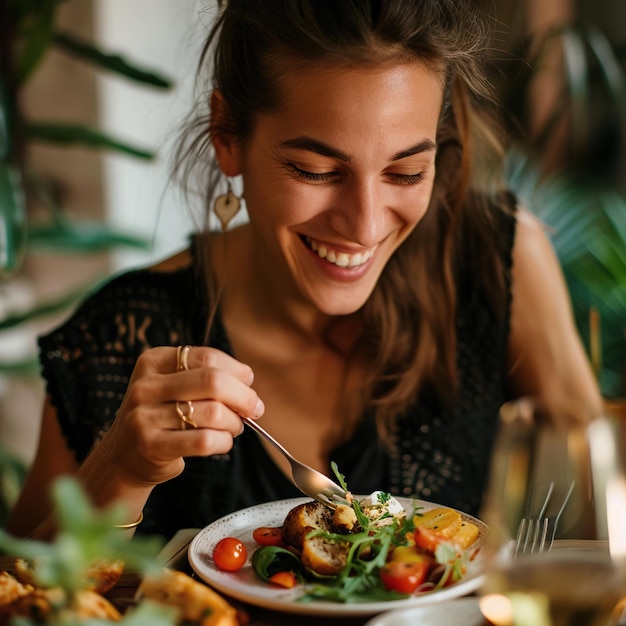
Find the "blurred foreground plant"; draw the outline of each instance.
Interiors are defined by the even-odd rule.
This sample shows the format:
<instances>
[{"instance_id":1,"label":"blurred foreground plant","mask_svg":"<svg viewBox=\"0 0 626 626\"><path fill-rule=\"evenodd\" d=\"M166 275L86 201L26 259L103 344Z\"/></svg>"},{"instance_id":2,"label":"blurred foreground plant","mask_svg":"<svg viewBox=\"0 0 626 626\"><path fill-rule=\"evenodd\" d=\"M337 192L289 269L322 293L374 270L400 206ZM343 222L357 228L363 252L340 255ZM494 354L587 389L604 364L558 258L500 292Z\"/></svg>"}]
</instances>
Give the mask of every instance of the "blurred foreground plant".
<instances>
[{"instance_id":1,"label":"blurred foreground plant","mask_svg":"<svg viewBox=\"0 0 626 626\"><path fill-rule=\"evenodd\" d=\"M95 562L102 559L110 561L123 560L125 565L145 575L162 571L164 565L158 561L157 556L163 544L163 540L157 537L137 537L129 540L125 532L113 526L125 520L124 508L118 504L104 510L97 510L91 506L76 479L66 477L57 480L53 486L52 495L59 531L54 541L49 543L26 539L18 539L0 529L0 551L25 559L33 565L33 573L39 586L47 588L58 588L64 591L47 623L68 625L76 622L70 611L75 593L87 588L90 582L85 577L86 570ZM168 626L176 623L176 612L166 607L145 601L125 615L121 624L128 626L147 624L155 626ZM33 626L42 622L23 618L14 618L12 623L16 626ZM101 626L111 623L103 620L89 619L80 621L80 626Z\"/></svg>"}]
</instances>

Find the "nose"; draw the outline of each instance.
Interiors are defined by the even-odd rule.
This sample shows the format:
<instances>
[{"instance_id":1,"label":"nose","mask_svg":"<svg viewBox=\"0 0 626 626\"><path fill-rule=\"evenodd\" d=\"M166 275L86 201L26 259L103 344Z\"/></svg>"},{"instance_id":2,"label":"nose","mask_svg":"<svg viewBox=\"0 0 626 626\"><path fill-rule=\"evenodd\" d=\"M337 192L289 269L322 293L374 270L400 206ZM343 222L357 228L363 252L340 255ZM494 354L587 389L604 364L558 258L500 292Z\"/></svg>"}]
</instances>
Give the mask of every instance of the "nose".
<instances>
[{"instance_id":1,"label":"nose","mask_svg":"<svg viewBox=\"0 0 626 626\"><path fill-rule=\"evenodd\" d=\"M379 243L383 235L385 218L385 197L379 181L353 179L343 185L336 200L337 204L331 216L331 225L336 232L346 239L367 248Z\"/></svg>"}]
</instances>

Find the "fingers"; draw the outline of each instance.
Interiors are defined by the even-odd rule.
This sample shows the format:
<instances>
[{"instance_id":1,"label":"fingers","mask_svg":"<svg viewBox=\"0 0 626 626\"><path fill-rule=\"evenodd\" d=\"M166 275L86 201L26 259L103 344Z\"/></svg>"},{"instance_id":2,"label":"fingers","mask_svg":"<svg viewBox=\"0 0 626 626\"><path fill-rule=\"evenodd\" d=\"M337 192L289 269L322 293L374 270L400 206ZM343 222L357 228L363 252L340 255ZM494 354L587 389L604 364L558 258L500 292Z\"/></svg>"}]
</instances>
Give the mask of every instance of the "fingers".
<instances>
[{"instance_id":1,"label":"fingers","mask_svg":"<svg viewBox=\"0 0 626 626\"><path fill-rule=\"evenodd\" d=\"M169 431L161 430L151 441L152 450L157 450L160 457L165 458L202 457L228 453L233 447L233 435L226 431L200 428L198 429Z\"/></svg>"},{"instance_id":2,"label":"fingers","mask_svg":"<svg viewBox=\"0 0 626 626\"><path fill-rule=\"evenodd\" d=\"M241 432L240 416L259 418L264 412L265 406L251 385L254 379L252 368L215 348L198 346L156 347L142 354L137 363L133 377L138 379L130 387L134 400L133 405L161 404L170 405L168 423L175 428L186 422L186 426L224 430L235 436ZM179 403L172 412L171 403Z\"/></svg>"},{"instance_id":3,"label":"fingers","mask_svg":"<svg viewBox=\"0 0 626 626\"><path fill-rule=\"evenodd\" d=\"M209 429L230 433L231 438L237 437L243 430L243 422L239 416L221 402L212 401L182 402L178 401L173 405L169 403L163 405L164 414L160 419L162 423L166 424L166 428L173 430L188 430L192 428ZM191 420L196 425L191 424Z\"/></svg>"},{"instance_id":4,"label":"fingers","mask_svg":"<svg viewBox=\"0 0 626 626\"><path fill-rule=\"evenodd\" d=\"M150 349L140 355L136 367L155 373L167 374L200 368L209 368L223 370L247 385L251 385L254 379L253 372L249 366L239 361L222 351L210 347L198 346L180 346L178 347L159 347Z\"/></svg>"},{"instance_id":5,"label":"fingers","mask_svg":"<svg viewBox=\"0 0 626 626\"><path fill-rule=\"evenodd\" d=\"M184 457L226 454L232 449L233 439L242 433L244 427L240 416L259 417L264 413L264 405L251 385L254 379L252 369L223 352L209 347L158 347L145 351L138 359L117 417L105 438L109 457L117 458L121 472L141 482L155 484L171 478L182 471Z\"/></svg>"},{"instance_id":6,"label":"fingers","mask_svg":"<svg viewBox=\"0 0 626 626\"><path fill-rule=\"evenodd\" d=\"M138 360L133 378L137 378L135 389L138 403L161 402L213 401L226 405L234 414L257 418L263 414L265 407L254 389L250 387L254 378L251 368L221 351L212 348L195 346L178 348L170 347L156 348L143 353ZM189 368L184 370L184 363Z\"/></svg>"}]
</instances>

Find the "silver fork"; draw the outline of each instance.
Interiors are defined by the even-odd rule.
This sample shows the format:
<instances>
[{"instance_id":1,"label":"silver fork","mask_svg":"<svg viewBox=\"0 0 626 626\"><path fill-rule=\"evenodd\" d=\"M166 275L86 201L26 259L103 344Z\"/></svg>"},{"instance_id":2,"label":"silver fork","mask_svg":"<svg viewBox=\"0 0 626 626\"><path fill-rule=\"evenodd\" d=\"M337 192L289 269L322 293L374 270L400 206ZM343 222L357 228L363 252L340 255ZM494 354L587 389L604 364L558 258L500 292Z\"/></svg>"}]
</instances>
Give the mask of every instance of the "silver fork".
<instances>
[{"instance_id":1,"label":"silver fork","mask_svg":"<svg viewBox=\"0 0 626 626\"><path fill-rule=\"evenodd\" d=\"M538 546L540 551L544 550L548 527L548 520L545 513L554 489L554 482L550 482L546 497L536 518L531 517L522 519L519 525L515 544L514 557L516 557L520 554L534 553Z\"/></svg>"},{"instance_id":2,"label":"silver fork","mask_svg":"<svg viewBox=\"0 0 626 626\"><path fill-rule=\"evenodd\" d=\"M519 525L515 545L514 556L516 557L520 554L527 554L537 551L541 552L550 550L553 543L560 518L569 500L576 482L572 481L562 503L556 512L551 515L545 515L554 491L555 483L550 481L546 497L536 518L523 518Z\"/></svg>"},{"instance_id":3,"label":"silver fork","mask_svg":"<svg viewBox=\"0 0 626 626\"><path fill-rule=\"evenodd\" d=\"M299 461L292 455L273 437L253 420L246 417L241 417L244 423L263 437L284 455L290 464L293 484L305 494L333 509L340 503L348 504L347 493L344 489L322 473Z\"/></svg>"}]
</instances>

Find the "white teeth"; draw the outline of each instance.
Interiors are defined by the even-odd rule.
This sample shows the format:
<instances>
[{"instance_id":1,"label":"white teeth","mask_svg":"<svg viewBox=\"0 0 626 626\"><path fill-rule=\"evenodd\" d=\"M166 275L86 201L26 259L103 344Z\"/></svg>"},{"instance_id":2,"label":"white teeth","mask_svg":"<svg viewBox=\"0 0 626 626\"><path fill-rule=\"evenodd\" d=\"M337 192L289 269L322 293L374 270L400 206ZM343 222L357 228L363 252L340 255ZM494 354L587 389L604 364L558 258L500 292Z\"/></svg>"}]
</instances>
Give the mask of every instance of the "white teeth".
<instances>
[{"instance_id":1,"label":"white teeth","mask_svg":"<svg viewBox=\"0 0 626 626\"><path fill-rule=\"evenodd\" d=\"M361 265L363 262L363 255L360 253L356 253L358 254L353 255L349 262L349 267L355 267Z\"/></svg>"},{"instance_id":2,"label":"white teeth","mask_svg":"<svg viewBox=\"0 0 626 626\"><path fill-rule=\"evenodd\" d=\"M306 238L312 250L316 252L320 258L324 259L331 263L343 268L351 267L357 267L361 265L371 258L376 248L375 247L362 253L356 253L352 255L342 252L337 252L332 250L328 250L324 245L318 244L314 239Z\"/></svg>"},{"instance_id":3,"label":"white teeth","mask_svg":"<svg viewBox=\"0 0 626 626\"><path fill-rule=\"evenodd\" d=\"M341 253L337 255L337 260L336 258L335 264L340 267L348 267L349 264L351 260L349 256L345 253Z\"/></svg>"}]
</instances>

